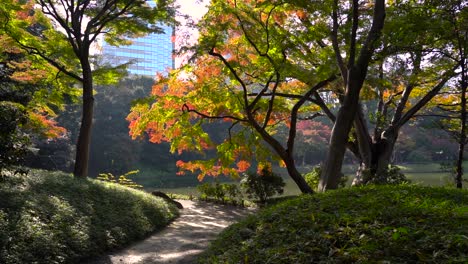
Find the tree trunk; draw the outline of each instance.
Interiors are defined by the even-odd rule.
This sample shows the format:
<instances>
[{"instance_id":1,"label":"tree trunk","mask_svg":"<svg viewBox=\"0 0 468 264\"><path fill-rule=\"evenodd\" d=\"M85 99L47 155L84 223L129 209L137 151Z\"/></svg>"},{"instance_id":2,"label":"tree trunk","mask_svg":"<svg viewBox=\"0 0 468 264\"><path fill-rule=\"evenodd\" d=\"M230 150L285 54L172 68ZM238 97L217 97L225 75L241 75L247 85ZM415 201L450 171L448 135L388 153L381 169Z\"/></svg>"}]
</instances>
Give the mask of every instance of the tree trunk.
<instances>
[{"instance_id":1,"label":"tree trunk","mask_svg":"<svg viewBox=\"0 0 468 264\"><path fill-rule=\"evenodd\" d=\"M353 181L352 186L366 184L370 180L377 175L382 175L388 168L391 163L395 145L397 140L398 131L386 130L381 137L378 138L376 142L370 142L366 140L364 143L360 142L360 149L370 150L370 156L366 159L362 159L354 180ZM366 169L370 175L370 177L365 178L363 173ZM366 142L369 146L362 147ZM358 136L358 140L363 137Z\"/></svg>"},{"instance_id":2,"label":"tree trunk","mask_svg":"<svg viewBox=\"0 0 468 264\"><path fill-rule=\"evenodd\" d=\"M358 78L361 78L360 71L354 68L348 71L348 82L349 82L343 104L340 108L333 128L326 160L319 183L318 191L324 191L328 189L337 189L341 175L341 170L348 139L348 135L357 111L360 91L362 84Z\"/></svg>"},{"instance_id":3,"label":"tree trunk","mask_svg":"<svg viewBox=\"0 0 468 264\"><path fill-rule=\"evenodd\" d=\"M286 158L282 160L284 161L289 175L293 180L299 188L302 193L312 193L314 192L310 186L307 183L304 178L299 172L296 168L296 167L292 158L288 159L289 158Z\"/></svg>"},{"instance_id":4,"label":"tree trunk","mask_svg":"<svg viewBox=\"0 0 468 264\"><path fill-rule=\"evenodd\" d=\"M91 133L93 117L94 102L93 91L93 86L92 73L90 65L87 57L82 59L83 77L83 99L82 116L80 129L77 143L75 165L73 173L75 177L79 177L84 178L88 176L89 152L91 140Z\"/></svg>"},{"instance_id":5,"label":"tree trunk","mask_svg":"<svg viewBox=\"0 0 468 264\"><path fill-rule=\"evenodd\" d=\"M458 156L456 170L456 177L455 182L456 180L456 187L461 189L463 186L463 164L464 148L465 144L464 144L461 142L460 141L458 152Z\"/></svg>"},{"instance_id":6,"label":"tree trunk","mask_svg":"<svg viewBox=\"0 0 468 264\"><path fill-rule=\"evenodd\" d=\"M328 189L337 189L341 174L341 170L349 134L353 121L355 118L358 107L360 91L366 78L368 66L374 52L384 24L385 16L385 0L375 0L372 25L365 41L361 47L357 60L355 60L356 48L356 35L358 27L358 20L359 14L358 1L353 1L353 27L351 35L348 66L345 67L338 45L337 37L338 25L337 6L338 2L335 0L334 15L334 23L332 35L332 41L337 59L337 63L339 64L344 82L346 86L344 98L333 127L326 162L322 172L319 184L319 191L324 191ZM347 72L343 71L347 67Z\"/></svg>"},{"instance_id":7,"label":"tree trunk","mask_svg":"<svg viewBox=\"0 0 468 264\"><path fill-rule=\"evenodd\" d=\"M456 171L456 188L462 188L463 176L463 166L464 150L466 142L466 132L467 111L466 107L467 101L466 95L468 86L468 81L466 69L465 64L465 59L463 59L461 64L462 66L461 94L461 105L460 118L461 124L460 131L459 144L457 164Z\"/></svg>"},{"instance_id":8,"label":"tree trunk","mask_svg":"<svg viewBox=\"0 0 468 264\"><path fill-rule=\"evenodd\" d=\"M376 162L375 167L375 173L380 175L386 171L391 163L391 160L396 142L397 141L398 131L388 131L388 130L383 133L382 139L378 143L376 147L376 151L375 158Z\"/></svg>"}]
</instances>

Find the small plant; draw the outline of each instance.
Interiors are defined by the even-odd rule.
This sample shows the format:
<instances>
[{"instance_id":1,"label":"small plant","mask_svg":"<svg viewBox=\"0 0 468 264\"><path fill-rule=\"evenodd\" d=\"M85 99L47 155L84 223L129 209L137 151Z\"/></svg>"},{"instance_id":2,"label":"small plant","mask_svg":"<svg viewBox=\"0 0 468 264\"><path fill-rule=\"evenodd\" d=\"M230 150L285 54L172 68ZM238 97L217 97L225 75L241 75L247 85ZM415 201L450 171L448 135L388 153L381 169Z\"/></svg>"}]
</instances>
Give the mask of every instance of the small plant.
<instances>
[{"instance_id":1,"label":"small plant","mask_svg":"<svg viewBox=\"0 0 468 264\"><path fill-rule=\"evenodd\" d=\"M239 199L243 198L242 197L242 194L237 184L224 184L223 187L227 196L230 200L232 202L235 204L237 204Z\"/></svg>"},{"instance_id":2,"label":"small plant","mask_svg":"<svg viewBox=\"0 0 468 264\"><path fill-rule=\"evenodd\" d=\"M362 172L363 178L365 183L370 184L395 184L410 183L410 180L406 178L406 177L401 171L399 167L394 165L389 165L387 169L382 173L373 175L369 169L367 169Z\"/></svg>"},{"instance_id":3,"label":"small plant","mask_svg":"<svg viewBox=\"0 0 468 264\"><path fill-rule=\"evenodd\" d=\"M304 177L305 180L310 187L316 191L320 180L321 172L322 174L321 165L316 165L318 166L314 166L310 172L305 174ZM342 187L341 188L345 187L348 180L348 177L341 173L340 181L339 182L338 187Z\"/></svg>"},{"instance_id":4,"label":"small plant","mask_svg":"<svg viewBox=\"0 0 468 264\"><path fill-rule=\"evenodd\" d=\"M217 181L214 183L205 183L197 186L197 189L200 194L200 199L205 200L209 200L211 199L220 202L224 203L228 199L235 204L237 199L241 194L237 185L236 184L220 183Z\"/></svg>"},{"instance_id":5,"label":"small plant","mask_svg":"<svg viewBox=\"0 0 468 264\"><path fill-rule=\"evenodd\" d=\"M214 197L215 193L212 183L207 182L197 186L197 189L199 193L199 198L202 200L207 200L212 197Z\"/></svg>"},{"instance_id":6,"label":"small plant","mask_svg":"<svg viewBox=\"0 0 468 264\"><path fill-rule=\"evenodd\" d=\"M260 203L265 203L268 198L276 194L282 194L285 184L284 180L278 175L273 173L270 167L263 167L258 174L254 173L245 173L241 181L241 188L246 192L247 196L251 199L258 199Z\"/></svg>"},{"instance_id":7,"label":"small plant","mask_svg":"<svg viewBox=\"0 0 468 264\"><path fill-rule=\"evenodd\" d=\"M138 174L139 170L133 170L135 171L130 171L124 174L119 176L118 178L111 173L100 173L97 178L97 179L102 181L115 183L128 187L135 189L142 189L143 187L144 186L138 184L132 180L127 177L134 174Z\"/></svg>"}]
</instances>

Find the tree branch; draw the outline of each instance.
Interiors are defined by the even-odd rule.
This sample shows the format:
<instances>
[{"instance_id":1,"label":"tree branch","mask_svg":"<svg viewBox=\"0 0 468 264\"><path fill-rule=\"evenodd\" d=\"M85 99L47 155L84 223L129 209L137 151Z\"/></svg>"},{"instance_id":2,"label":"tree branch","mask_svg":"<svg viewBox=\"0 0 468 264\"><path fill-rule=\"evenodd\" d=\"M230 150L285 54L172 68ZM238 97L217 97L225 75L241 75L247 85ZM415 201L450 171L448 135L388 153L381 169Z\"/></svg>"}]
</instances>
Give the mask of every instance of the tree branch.
<instances>
[{"instance_id":1,"label":"tree branch","mask_svg":"<svg viewBox=\"0 0 468 264\"><path fill-rule=\"evenodd\" d=\"M339 46L338 39L338 30L339 26L338 21L338 0L334 0L333 5L332 17L333 21L333 28L331 33L332 45L335 55L344 83L347 83L347 79L348 77L347 73L347 69L344 63Z\"/></svg>"},{"instance_id":2,"label":"tree branch","mask_svg":"<svg viewBox=\"0 0 468 264\"><path fill-rule=\"evenodd\" d=\"M197 110L193 109L189 109L191 108L186 104L185 103L182 107L182 111L185 112L192 112L198 115L203 118L210 119L231 119L240 122L247 122L248 120L240 118L230 115L213 116L202 113Z\"/></svg>"}]
</instances>

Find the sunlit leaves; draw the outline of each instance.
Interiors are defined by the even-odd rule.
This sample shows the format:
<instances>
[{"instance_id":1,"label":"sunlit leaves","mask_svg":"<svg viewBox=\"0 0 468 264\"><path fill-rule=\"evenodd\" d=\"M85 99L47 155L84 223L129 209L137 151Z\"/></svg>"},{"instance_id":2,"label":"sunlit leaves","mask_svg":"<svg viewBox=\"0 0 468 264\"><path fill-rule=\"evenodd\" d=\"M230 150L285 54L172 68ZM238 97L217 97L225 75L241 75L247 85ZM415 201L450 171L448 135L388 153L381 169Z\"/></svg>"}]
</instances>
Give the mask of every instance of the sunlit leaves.
<instances>
[{"instance_id":1,"label":"sunlit leaves","mask_svg":"<svg viewBox=\"0 0 468 264\"><path fill-rule=\"evenodd\" d=\"M327 8L320 4L311 4L317 8L322 8L315 13L299 3L291 4L281 1L212 1L209 10L198 26L200 34L199 42L193 49L195 54L189 64L171 72L166 76L160 75L152 91L152 99L135 105L128 117L130 124L130 132L133 137L140 137L147 134L151 142L171 142L171 151L181 153L185 151L202 152L207 149L216 153L216 158L204 161L178 162L179 168L193 172L200 171L199 179L207 175L215 176L222 174L233 176L250 168L253 161L268 162L279 159L279 151L284 160L286 151L285 142L278 142L274 137L280 127L290 126L292 119L296 120L298 116L308 116L322 109L306 98L302 98L315 84L334 75L336 68L333 63L332 49L323 43L323 39L328 37L326 14L320 11ZM226 132L226 138L221 142L211 139L204 131L203 126L212 122L226 122L232 125ZM306 100L300 106L291 118L291 112L300 99ZM277 145L274 152L265 144L263 140Z\"/></svg>"}]
</instances>

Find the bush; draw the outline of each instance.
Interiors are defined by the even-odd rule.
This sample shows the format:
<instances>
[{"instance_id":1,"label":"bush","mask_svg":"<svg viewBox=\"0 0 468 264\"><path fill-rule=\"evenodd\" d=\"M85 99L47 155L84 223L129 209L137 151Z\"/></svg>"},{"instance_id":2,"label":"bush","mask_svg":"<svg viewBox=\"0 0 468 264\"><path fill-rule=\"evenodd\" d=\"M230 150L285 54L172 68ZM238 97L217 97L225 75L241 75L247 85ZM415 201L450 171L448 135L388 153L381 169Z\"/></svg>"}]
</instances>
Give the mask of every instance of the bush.
<instances>
[{"instance_id":1,"label":"bush","mask_svg":"<svg viewBox=\"0 0 468 264\"><path fill-rule=\"evenodd\" d=\"M273 264L280 263L465 263L468 258L468 217L468 191L449 188L438 188L407 185L370 185L362 187L349 188L310 195L304 195L267 208L224 230L201 257L199 262L212 264L217 263L269 263Z\"/></svg>"},{"instance_id":2,"label":"bush","mask_svg":"<svg viewBox=\"0 0 468 264\"><path fill-rule=\"evenodd\" d=\"M205 183L197 186L197 189L200 194L200 199L205 200L213 200L224 203L228 200L235 204L239 201L236 201L242 196L237 185L236 184L220 183L217 181L214 183Z\"/></svg>"},{"instance_id":3,"label":"bush","mask_svg":"<svg viewBox=\"0 0 468 264\"><path fill-rule=\"evenodd\" d=\"M261 203L265 203L268 198L276 194L282 194L285 184L284 180L280 176L273 173L269 167L264 167L259 174L253 173L245 173L241 181L241 188L246 192L247 196L251 199L257 199Z\"/></svg>"},{"instance_id":4,"label":"bush","mask_svg":"<svg viewBox=\"0 0 468 264\"><path fill-rule=\"evenodd\" d=\"M27 177L12 176L0 183L0 197L2 197L0 209L0 263L10 264L17 263L83 263L86 258L99 255L110 250L121 247L146 236L150 233L167 225L178 213L177 209L163 200L145 192L132 189L116 184L89 179L78 179L66 174L57 172L31 171Z\"/></svg>"},{"instance_id":5,"label":"bush","mask_svg":"<svg viewBox=\"0 0 468 264\"><path fill-rule=\"evenodd\" d=\"M6 169L19 165L27 153L30 142L28 135L22 131L22 127L26 122L27 118L25 112L25 108L21 104L5 101L0 101L0 171L0 175L4 175L4 169Z\"/></svg>"},{"instance_id":6,"label":"bush","mask_svg":"<svg viewBox=\"0 0 468 264\"><path fill-rule=\"evenodd\" d=\"M395 184L410 183L410 180L406 178L406 176L402 173L400 168L397 166L393 165L389 165L387 169L382 173L373 175L369 169L368 169L362 171L362 175L363 179L366 184Z\"/></svg>"},{"instance_id":7,"label":"bush","mask_svg":"<svg viewBox=\"0 0 468 264\"><path fill-rule=\"evenodd\" d=\"M313 190L317 191L318 185L320 180L321 174L322 172L320 164L319 166L314 166L310 172L304 175L304 178L307 183ZM340 179L338 187L342 187L341 188L345 187L348 180L348 177L341 173Z\"/></svg>"}]
</instances>

